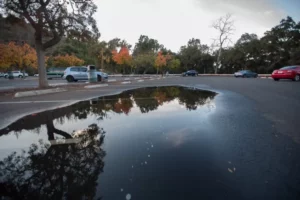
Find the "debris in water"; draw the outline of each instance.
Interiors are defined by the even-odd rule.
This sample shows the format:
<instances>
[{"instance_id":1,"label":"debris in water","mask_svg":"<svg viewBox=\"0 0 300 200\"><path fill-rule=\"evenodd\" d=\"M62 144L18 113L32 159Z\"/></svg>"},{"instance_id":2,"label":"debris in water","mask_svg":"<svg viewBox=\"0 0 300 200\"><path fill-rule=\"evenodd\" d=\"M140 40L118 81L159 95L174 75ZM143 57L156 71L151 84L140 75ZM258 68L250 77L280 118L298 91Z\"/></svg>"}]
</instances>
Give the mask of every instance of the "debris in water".
<instances>
[{"instance_id":1,"label":"debris in water","mask_svg":"<svg viewBox=\"0 0 300 200\"><path fill-rule=\"evenodd\" d=\"M228 161L229 164L231 164L231 161Z\"/></svg>"},{"instance_id":2,"label":"debris in water","mask_svg":"<svg viewBox=\"0 0 300 200\"><path fill-rule=\"evenodd\" d=\"M154 146L155 145L151 145L152 149Z\"/></svg>"},{"instance_id":3,"label":"debris in water","mask_svg":"<svg viewBox=\"0 0 300 200\"><path fill-rule=\"evenodd\" d=\"M147 156L150 157L150 155Z\"/></svg>"},{"instance_id":4,"label":"debris in water","mask_svg":"<svg viewBox=\"0 0 300 200\"><path fill-rule=\"evenodd\" d=\"M133 164L132 167L133 168L134 168Z\"/></svg>"},{"instance_id":5,"label":"debris in water","mask_svg":"<svg viewBox=\"0 0 300 200\"><path fill-rule=\"evenodd\" d=\"M131 198L131 194L127 194L126 196L126 200L130 200Z\"/></svg>"},{"instance_id":6,"label":"debris in water","mask_svg":"<svg viewBox=\"0 0 300 200\"><path fill-rule=\"evenodd\" d=\"M145 164L147 164L147 161L145 161Z\"/></svg>"},{"instance_id":7,"label":"debris in water","mask_svg":"<svg viewBox=\"0 0 300 200\"><path fill-rule=\"evenodd\" d=\"M233 172L229 167L228 170L230 173L234 173Z\"/></svg>"},{"instance_id":8,"label":"debris in water","mask_svg":"<svg viewBox=\"0 0 300 200\"><path fill-rule=\"evenodd\" d=\"M236 171L236 168L234 166L233 171Z\"/></svg>"},{"instance_id":9,"label":"debris in water","mask_svg":"<svg viewBox=\"0 0 300 200\"><path fill-rule=\"evenodd\" d=\"M123 188L121 188L120 191L123 192Z\"/></svg>"}]
</instances>

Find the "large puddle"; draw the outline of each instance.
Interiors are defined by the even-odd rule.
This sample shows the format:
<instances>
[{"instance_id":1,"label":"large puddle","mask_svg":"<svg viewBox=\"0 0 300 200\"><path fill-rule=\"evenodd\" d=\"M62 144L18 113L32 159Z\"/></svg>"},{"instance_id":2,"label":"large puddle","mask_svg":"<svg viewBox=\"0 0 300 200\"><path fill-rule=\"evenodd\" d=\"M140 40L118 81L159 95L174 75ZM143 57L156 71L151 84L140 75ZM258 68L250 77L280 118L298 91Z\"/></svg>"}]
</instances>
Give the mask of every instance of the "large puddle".
<instances>
[{"instance_id":1,"label":"large puddle","mask_svg":"<svg viewBox=\"0 0 300 200\"><path fill-rule=\"evenodd\" d=\"M96 199L101 197L105 199L176 199L177 192L198 192L188 185L194 182L200 183L200 175L202 180L206 182L205 173L206 164L209 159L207 153L210 123L208 119L215 110L214 98L216 93L189 88L179 87L157 87L132 90L124 92L118 95L108 96L78 103L71 106L26 116L0 131L0 165L1 195L24 199Z\"/></svg>"}]
</instances>

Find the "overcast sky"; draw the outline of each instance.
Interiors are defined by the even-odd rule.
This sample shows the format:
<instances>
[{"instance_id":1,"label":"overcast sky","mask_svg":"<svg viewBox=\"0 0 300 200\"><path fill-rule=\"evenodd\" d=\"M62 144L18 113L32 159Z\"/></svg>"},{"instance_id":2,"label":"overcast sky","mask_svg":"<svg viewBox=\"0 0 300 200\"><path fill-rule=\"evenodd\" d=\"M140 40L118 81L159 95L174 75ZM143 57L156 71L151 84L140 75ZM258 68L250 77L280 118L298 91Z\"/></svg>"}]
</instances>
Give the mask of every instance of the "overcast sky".
<instances>
[{"instance_id":1,"label":"overcast sky","mask_svg":"<svg viewBox=\"0 0 300 200\"><path fill-rule=\"evenodd\" d=\"M180 46L185 45L190 38L199 38L202 44L206 44L210 45L216 33L211 26L212 22L227 13L231 13L235 21L235 35L231 38L235 41L244 33L255 33L261 37L263 33L279 23L281 19L289 15L296 21L300 21L300 0L95 0L98 7L98 11L95 16L101 35L101 40L109 40L116 37L127 40L130 44L134 45L141 34L146 35L157 40L167 48L178 53Z\"/></svg>"}]
</instances>

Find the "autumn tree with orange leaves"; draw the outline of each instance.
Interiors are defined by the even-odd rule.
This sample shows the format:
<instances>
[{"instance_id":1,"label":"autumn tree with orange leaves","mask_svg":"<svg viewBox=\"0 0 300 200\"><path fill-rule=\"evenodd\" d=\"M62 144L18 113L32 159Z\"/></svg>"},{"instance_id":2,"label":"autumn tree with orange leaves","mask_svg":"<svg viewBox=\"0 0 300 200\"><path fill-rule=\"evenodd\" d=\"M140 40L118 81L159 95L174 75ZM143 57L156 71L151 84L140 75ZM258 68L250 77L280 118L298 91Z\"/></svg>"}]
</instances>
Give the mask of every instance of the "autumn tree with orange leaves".
<instances>
[{"instance_id":1,"label":"autumn tree with orange leaves","mask_svg":"<svg viewBox=\"0 0 300 200\"><path fill-rule=\"evenodd\" d=\"M154 65L157 70L157 75L160 69L161 70L165 67L166 67L169 61L172 58L171 55L167 54L168 55L163 55L161 51L159 52L158 53L158 54L155 60L155 64Z\"/></svg>"},{"instance_id":2,"label":"autumn tree with orange leaves","mask_svg":"<svg viewBox=\"0 0 300 200\"><path fill-rule=\"evenodd\" d=\"M37 69L37 55L35 50L29 45L28 44L18 45L14 42L11 42L7 44L0 44L0 71L5 71L9 69L14 69L25 70L29 68L32 68Z\"/></svg>"},{"instance_id":3,"label":"autumn tree with orange leaves","mask_svg":"<svg viewBox=\"0 0 300 200\"><path fill-rule=\"evenodd\" d=\"M70 55L66 54L67 55L60 55L50 58L52 63L52 65L59 67L63 67L76 66L80 66L84 64L84 60L80 59L74 55Z\"/></svg>"},{"instance_id":4,"label":"autumn tree with orange leaves","mask_svg":"<svg viewBox=\"0 0 300 200\"><path fill-rule=\"evenodd\" d=\"M112 56L113 62L114 60L117 64L122 66L123 68L123 74L125 74L125 66L130 66L132 63L132 56L131 56L127 47L123 46L118 53L117 50L112 51Z\"/></svg>"}]
</instances>

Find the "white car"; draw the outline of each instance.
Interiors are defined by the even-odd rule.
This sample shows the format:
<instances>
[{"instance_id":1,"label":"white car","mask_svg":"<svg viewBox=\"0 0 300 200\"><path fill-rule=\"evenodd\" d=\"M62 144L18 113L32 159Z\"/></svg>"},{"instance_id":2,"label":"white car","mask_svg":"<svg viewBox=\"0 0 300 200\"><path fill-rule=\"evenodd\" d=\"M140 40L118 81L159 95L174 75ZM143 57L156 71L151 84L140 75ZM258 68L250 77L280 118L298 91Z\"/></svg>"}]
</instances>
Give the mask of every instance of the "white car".
<instances>
[{"instance_id":1,"label":"white car","mask_svg":"<svg viewBox=\"0 0 300 200\"><path fill-rule=\"evenodd\" d=\"M28 77L28 73L24 73L20 71L13 71L11 72L13 76L13 77L18 78L16 77L21 78ZM3 75L5 76L3 77L8 78L9 74L7 73Z\"/></svg>"},{"instance_id":2,"label":"white car","mask_svg":"<svg viewBox=\"0 0 300 200\"><path fill-rule=\"evenodd\" d=\"M73 66L72 67L68 67L64 72L63 79L65 79L69 82L77 82L79 80L88 80L88 76L87 67ZM108 75L107 74L102 72L96 71L97 79L99 81L103 81L108 79Z\"/></svg>"}]
</instances>

